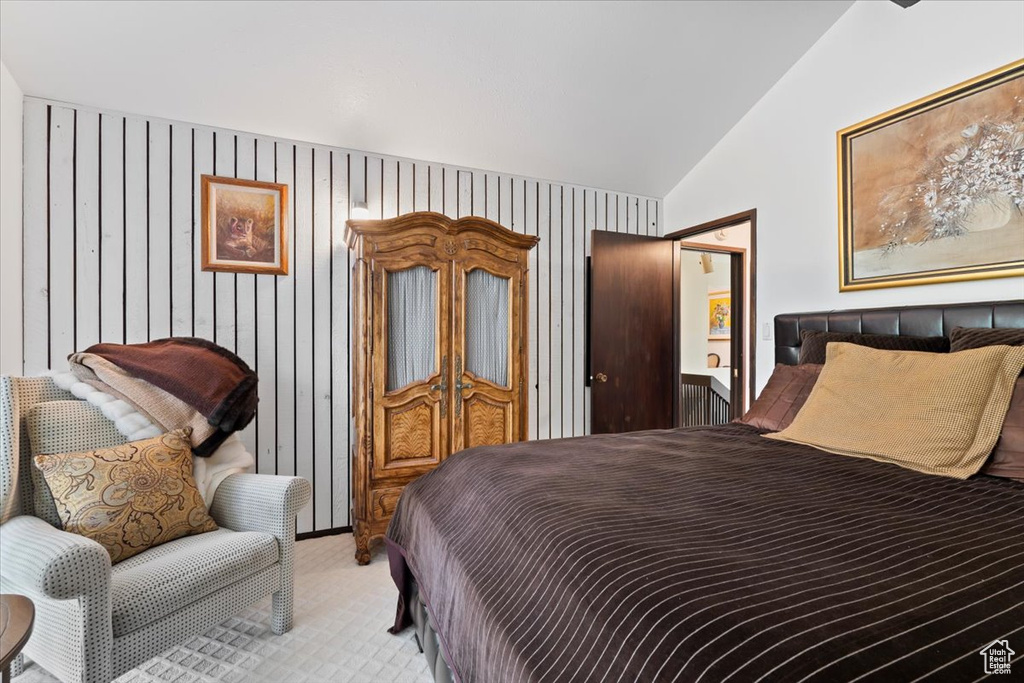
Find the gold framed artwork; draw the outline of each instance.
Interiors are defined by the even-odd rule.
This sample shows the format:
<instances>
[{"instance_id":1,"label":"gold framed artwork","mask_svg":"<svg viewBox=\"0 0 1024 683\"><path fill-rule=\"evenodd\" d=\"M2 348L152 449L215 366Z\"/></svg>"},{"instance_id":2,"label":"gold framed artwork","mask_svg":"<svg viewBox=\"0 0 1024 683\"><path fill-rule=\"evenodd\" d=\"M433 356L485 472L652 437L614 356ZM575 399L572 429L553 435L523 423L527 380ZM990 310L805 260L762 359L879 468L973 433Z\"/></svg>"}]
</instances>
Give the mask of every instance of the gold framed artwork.
<instances>
[{"instance_id":1,"label":"gold framed artwork","mask_svg":"<svg viewBox=\"0 0 1024 683\"><path fill-rule=\"evenodd\" d=\"M708 292L708 340L726 341L731 339L731 292L727 290Z\"/></svg>"},{"instance_id":2,"label":"gold framed artwork","mask_svg":"<svg viewBox=\"0 0 1024 683\"><path fill-rule=\"evenodd\" d=\"M838 131L840 291L1024 275L1024 59Z\"/></svg>"},{"instance_id":3,"label":"gold framed artwork","mask_svg":"<svg viewBox=\"0 0 1024 683\"><path fill-rule=\"evenodd\" d=\"M287 185L204 175L201 177L202 247L202 271L284 275L288 273L287 227L286 222L288 194Z\"/></svg>"}]
</instances>

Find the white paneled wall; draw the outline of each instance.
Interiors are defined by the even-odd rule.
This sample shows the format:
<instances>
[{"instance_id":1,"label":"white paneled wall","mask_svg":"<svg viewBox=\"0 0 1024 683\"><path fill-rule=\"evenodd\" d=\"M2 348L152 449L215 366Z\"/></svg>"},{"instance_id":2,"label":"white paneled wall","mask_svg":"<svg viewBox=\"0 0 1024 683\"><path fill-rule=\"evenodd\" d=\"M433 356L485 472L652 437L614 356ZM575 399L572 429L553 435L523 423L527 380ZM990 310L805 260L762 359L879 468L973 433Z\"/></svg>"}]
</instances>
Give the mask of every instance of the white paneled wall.
<instances>
[{"instance_id":1,"label":"white paneled wall","mask_svg":"<svg viewBox=\"0 0 1024 683\"><path fill-rule=\"evenodd\" d=\"M258 418L242 433L261 473L297 474L312 480L315 497L299 518L299 532L350 526L350 348L352 324L349 297L352 259L342 237L351 201L365 198L374 219L429 209L454 217L481 215L541 240L530 261L530 438L557 438L583 434L588 430L589 390L585 388L585 262L592 229L659 235L659 201L655 199L265 137L233 131L106 112L27 98L25 103L24 178L24 373L64 367L66 355L97 342L132 343L174 335L207 337L237 353L260 374ZM289 276L212 273L200 271L200 175L209 174L286 183L289 187Z\"/></svg>"}]
</instances>

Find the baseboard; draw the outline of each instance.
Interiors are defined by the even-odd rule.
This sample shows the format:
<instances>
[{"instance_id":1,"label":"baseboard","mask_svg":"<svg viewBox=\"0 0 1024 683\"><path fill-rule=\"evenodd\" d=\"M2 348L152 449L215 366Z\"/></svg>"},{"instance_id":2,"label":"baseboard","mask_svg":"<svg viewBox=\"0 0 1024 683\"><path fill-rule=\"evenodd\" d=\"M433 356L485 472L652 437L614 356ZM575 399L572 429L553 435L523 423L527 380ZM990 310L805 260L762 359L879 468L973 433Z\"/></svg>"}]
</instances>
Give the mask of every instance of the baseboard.
<instances>
[{"instance_id":1,"label":"baseboard","mask_svg":"<svg viewBox=\"0 0 1024 683\"><path fill-rule=\"evenodd\" d=\"M339 535L352 532L352 526L345 526L328 529L299 533L296 534L296 540L299 541L335 535Z\"/></svg>"}]
</instances>

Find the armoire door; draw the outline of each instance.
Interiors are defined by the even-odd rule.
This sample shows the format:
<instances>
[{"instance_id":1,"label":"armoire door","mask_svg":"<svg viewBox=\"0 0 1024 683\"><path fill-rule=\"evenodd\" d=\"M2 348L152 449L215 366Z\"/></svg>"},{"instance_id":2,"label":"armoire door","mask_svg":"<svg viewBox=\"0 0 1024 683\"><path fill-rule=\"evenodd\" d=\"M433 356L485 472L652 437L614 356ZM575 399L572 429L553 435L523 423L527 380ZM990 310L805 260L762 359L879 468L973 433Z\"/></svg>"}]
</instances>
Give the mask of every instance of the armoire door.
<instances>
[{"instance_id":1,"label":"armoire door","mask_svg":"<svg viewBox=\"0 0 1024 683\"><path fill-rule=\"evenodd\" d=\"M470 263L456 262L454 269L454 311L452 331L453 374L452 401L452 453L476 446L502 444L521 440L523 373L527 370L521 367L523 281L521 267L506 261L482 258Z\"/></svg>"},{"instance_id":2,"label":"armoire door","mask_svg":"<svg viewBox=\"0 0 1024 683\"><path fill-rule=\"evenodd\" d=\"M395 255L373 260L373 327L372 378L374 435L373 439L372 478L417 475L439 464L449 451L450 318L451 284L451 263L446 261L428 259L420 255L413 259Z\"/></svg>"}]
</instances>

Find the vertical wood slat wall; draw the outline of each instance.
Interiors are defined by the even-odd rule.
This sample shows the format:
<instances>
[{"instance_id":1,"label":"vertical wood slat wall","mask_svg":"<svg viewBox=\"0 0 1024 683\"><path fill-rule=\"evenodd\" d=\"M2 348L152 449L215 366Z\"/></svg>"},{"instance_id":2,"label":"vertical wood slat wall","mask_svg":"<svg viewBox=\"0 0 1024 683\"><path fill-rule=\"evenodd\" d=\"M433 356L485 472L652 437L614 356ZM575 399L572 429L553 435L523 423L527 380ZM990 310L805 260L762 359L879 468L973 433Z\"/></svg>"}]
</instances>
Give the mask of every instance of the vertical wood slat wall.
<instances>
[{"instance_id":1,"label":"vertical wood slat wall","mask_svg":"<svg viewBox=\"0 0 1024 683\"><path fill-rule=\"evenodd\" d=\"M299 533L350 526L350 384L351 312L349 306L351 257L342 237L352 200L366 199L372 218L388 218L411 211L432 210L454 217L480 215L542 240L530 256L530 439L584 435L589 425L589 389L584 385L585 263L592 229L659 235L660 200L564 184L372 154L25 98L24 121L24 373L66 368L65 356L97 342L135 343L172 335L206 337L238 353L260 375L258 416L241 436L255 457L257 472L305 476L313 483L314 501L299 515ZM200 177L203 173L289 184L289 276L215 273L200 271Z\"/></svg>"}]
</instances>

